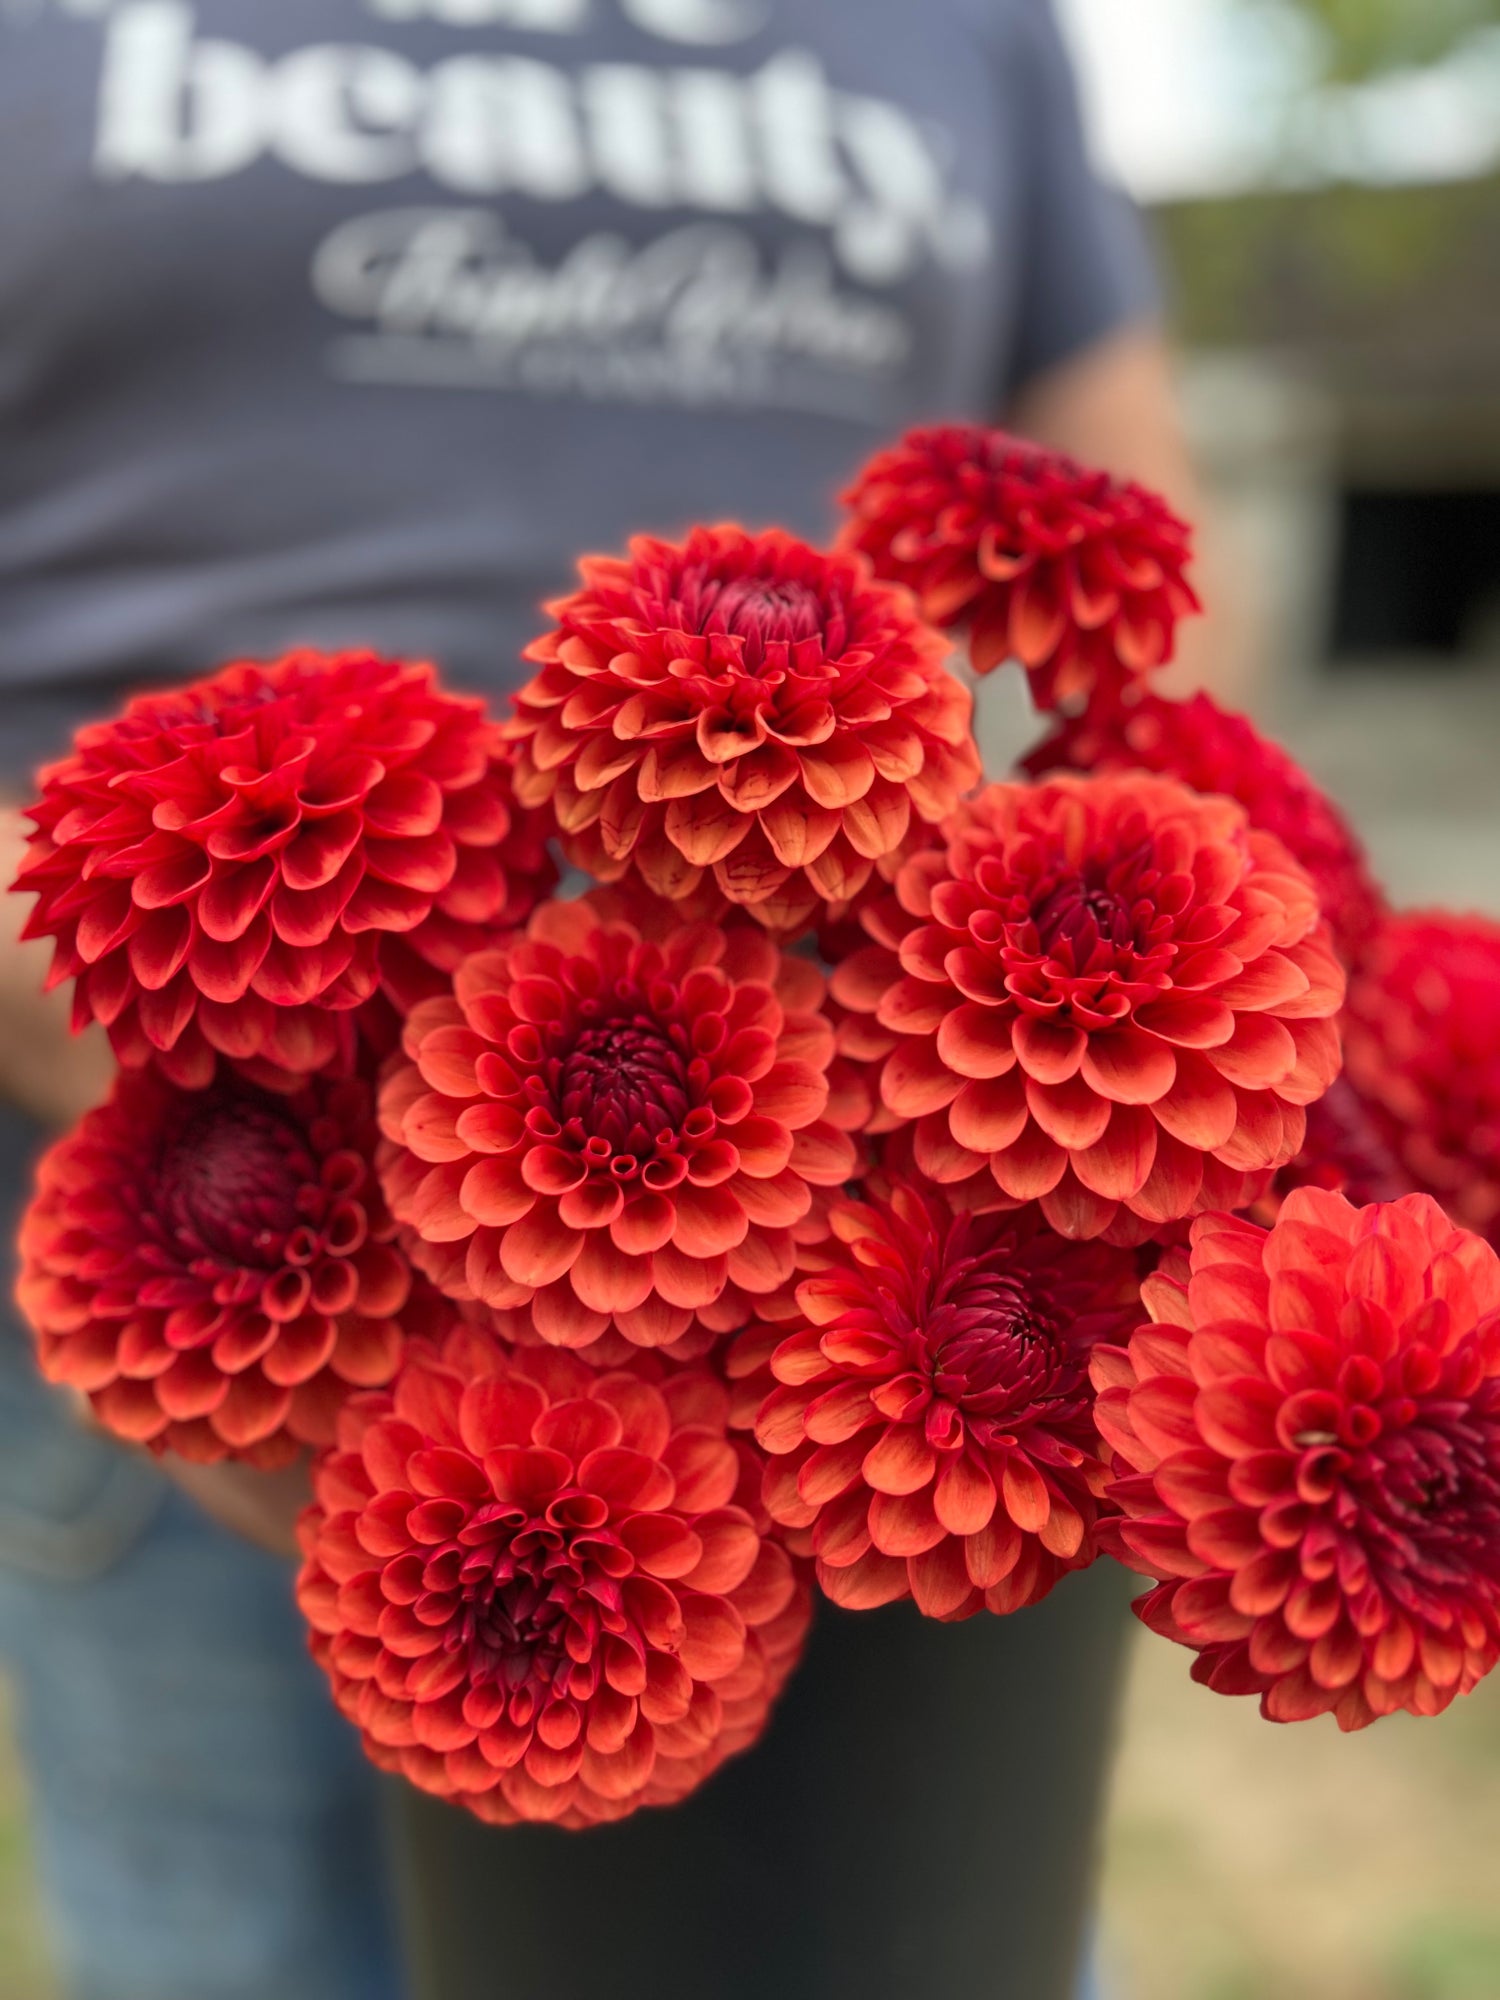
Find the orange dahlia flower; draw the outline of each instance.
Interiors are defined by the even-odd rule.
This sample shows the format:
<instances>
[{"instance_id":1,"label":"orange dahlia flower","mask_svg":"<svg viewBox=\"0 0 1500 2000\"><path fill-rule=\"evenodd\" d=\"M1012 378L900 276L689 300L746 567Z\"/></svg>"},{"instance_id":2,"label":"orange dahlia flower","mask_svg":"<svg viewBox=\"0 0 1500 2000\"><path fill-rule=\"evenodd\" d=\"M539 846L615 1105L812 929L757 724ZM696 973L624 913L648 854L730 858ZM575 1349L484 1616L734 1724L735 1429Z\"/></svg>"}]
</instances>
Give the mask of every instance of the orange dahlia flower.
<instances>
[{"instance_id":1,"label":"orange dahlia flower","mask_svg":"<svg viewBox=\"0 0 1500 2000\"><path fill-rule=\"evenodd\" d=\"M1344 1023L1349 1080L1412 1185L1436 1196L1455 1219L1500 1243L1500 925L1484 917L1421 912L1389 916L1374 934L1360 975L1352 982Z\"/></svg>"},{"instance_id":2,"label":"orange dahlia flower","mask_svg":"<svg viewBox=\"0 0 1500 2000\"><path fill-rule=\"evenodd\" d=\"M270 1094L235 1080L187 1093L149 1071L121 1073L109 1099L42 1157L35 1196L21 1223L18 1301L34 1331L41 1370L49 1380L86 1392L101 1423L123 1438L205 1463L232 1456L264 1467L287 1462L301 1446L330 1441L336 1408L351 1388L385 1383L395 1371L405 1335L431 1326L430 1293L414 1283L370 1166L378 1137L370 1091L359 1079L314 1077L293 1094Z\"/></svg>"},{"instance_id":3,"label":"orange dahlia flower","mask_svg":"<svg viewBox=\"0 0 1500 2000\"><path fill-rule=\"evenodd\" d=\"M1087 1364L1095 1341L1120 1339L1139 1316L1139 1285L1129 1252L1061 1240L1031 1211L953 1217L934 1196L898 1185L889 1202L838 1205L833 1222L845 1255L797 1289L803 1323L777 1346L770 1365L780 1385L760 1406L755 1435L772 1458L763 1494L774 1519L810 1531L819 1582L834 1602L858 1610L910 1595L924 1614L943 1619L1015 1610L1044 1597L1061 1575L1094 1560L1097 1496L1103 1482Z\"/></svg>"},{"instance_id":4,"label":"orange dahlia flower","mask_svg":"<svg viewBox=\"0 0 1500 2000\"><path fill-rule=\"evenodd\" d=\"M920 618L906 593L875 581L858 557L823 554L775 530L756 536L725 526L695 529L681 546L640 537L624 559L586 558L579 591L548 606L557 626L526 650L541 670L516 699L517 788L527 805L554 809L570 859L603 882L635 869L654 892L673 900L710 894L747 908L770 928L792 928L861 890L877 861L902 849L912 819L940 820L979 776L968 692L942 668L947 646Z\"/></svg>"},{"instance_id":5,"label":"orange dahlia flower","mask_svg":"<svg viewBox=\"0 0 1500 2000\"><path fill-rule=\"evenodd\" d=\"M841 498L851 516L840 542L871 557L877 574L914 589L926 617L944 628L967 627L974 670L982 676L1012 657L1026 667L1038 707L1050 708L1078 696L1112 697L1171 658L1177 622L1201 606L1186 576L1192 531L1154 494L1026 441L977 425L948 425L911 431L898 444L875 454Z\"/></svg>"},{"instance_id":6,"label":"orange dahlia flower","mask_svg":"<svg viewBox=\"0 0 1500 2000\"><path fill-rule=\"evenodd\" d=\"M1244 716L1222 710L1202 693L1182 702L1144 693L1132 707L1094 712L1060 722L1055 732L1024 760L1032 776L1065 769L1104 773L1142 769L1178 780L1198 792L1226 794L1243 805L1252 825L1276 836L1312 879L1344 964L1357 965L1382 919L1385 897L1371 874L1363 846L1337 807L1280 746L1261 736Z\"/></svg>"},{"instance_id":7,"label":"orange dahlia flower","mask_svg":"<svg viewBox=\"0 0 1500 2000\"><path fill-rule=\"evenodd\" d=\"M465 962L449 997L419 1004L405 1024L405 1060L388 1074L381 1093L384 1183L395 1214L413 1231L412 1253L447 1294L501 1311L525 1307L545 1341L584 1347L611 1326L641 1346L674 1343L733 1286L751 1295L771 1292L792 1274L795 1228L811 1211L814 1188L839 1185L854 1168L854 1147L826 1118L833 1031L819 1012L823 977L753 927L678 926L656 944L630 924L604 922L585 902L543 906L524 934Z\"/></svg>"},{"instance_id":8,"label":"orange dahlia flower","mask_svg":"<svg viewBox=\"0 0 1500 2000\"><path fill-rule=\"evenodd\" d=\"M461 1372L428 1353L412 1353L392 1389L355 1398L340 1417L338 1448L317 1462L314 1505L304 1514L298 1597L340 1708L358 1725L372 1761L492 1822L549 1821L574 1829L678 1801L756 1737L799 1654L810 1617L810 1592L786 1553L735 1500L742 1463L726 1432L727 1391L703 1370L686 1370L654 1383L639 1372L594 1372L578 1357L546 1349L510 1354L494 1341L482 1370L468 1329Z\"/></svg>"},{"instance_id":9,"label":"orange dahlia flower","mask_svg":"<svg viewBox=\"0 0 1500 2000\"><path fill-rule=\"evenodd\" d=\"M887 1109L915 1125L914 1164L937 1183L960 1183L986 1167L1010 1202L1037 1200L1063 1235L1139 1240L1160 1225L1207 1207L1242 1207L1261 1175L1291 1159L1303 1144L1304 1110L1339 1070L1336 1016L1345 988L1309 879L1272 836L1251 828L1232 800L1200 797L1169 781L1131 774L989 787L950 822L946 851L916 856L901 869L892 903L866 913L866 924L885 940L845 961L834 974L834 998L888 1032L880 1089Z\"/></svg>"},{"instance_id":10,"label":"orange dahlia flower","mask_svg":"<svg viewBox=\"0 0 1500 2000\"><path fill-rule=\"evenodd\" d=\"M429 666L392 663L364 653L297 653L269 665L236 663L182 690L136 698L116 720L81 730L72 754L43 771L30 858L15 886L38 895L25 935L57 939L51 981L76 978L75 1020L104 1022L122 1064L154 1063L186 1088L206 1085L223 1055L270 1081L273 1071L308 1074L340 1053L339 1016L371 997L383 976L406 999L482 940L494 925L522 921L553 876L535 827L515 827L504 743L479 702L442 694Z\"/></svg>"},{"instance_id":11,"label":"orange dahlia flower","mask_svg":"<svg viewBox=\"0 0 1500 2000\"><path fill-rule=\"evenodd\" d=\"M1124 1349L1096 1348L1097 1420L1119 1473L1109 1490L1124 1516L1107 1531L1120 1558L1160 1582L1135 1607L1150 1628L1198 1651L1192 1676L1223 1693L1257 1693L1268 1718L1288 1722L1332 1711L1342 1729L1356 1729L1398 1709L1433 1715L1475 1684L1500 1659L1500 1258L1478 1237L1454 1227L1428 1196L1356 1209L1336 1195L1306 1188L1290 1194L1272 1230L1218 1215L1194 1225L1190 1263L1181 1253L1143 1286L1152 1321Z\"/></svg>"}]
</instances>

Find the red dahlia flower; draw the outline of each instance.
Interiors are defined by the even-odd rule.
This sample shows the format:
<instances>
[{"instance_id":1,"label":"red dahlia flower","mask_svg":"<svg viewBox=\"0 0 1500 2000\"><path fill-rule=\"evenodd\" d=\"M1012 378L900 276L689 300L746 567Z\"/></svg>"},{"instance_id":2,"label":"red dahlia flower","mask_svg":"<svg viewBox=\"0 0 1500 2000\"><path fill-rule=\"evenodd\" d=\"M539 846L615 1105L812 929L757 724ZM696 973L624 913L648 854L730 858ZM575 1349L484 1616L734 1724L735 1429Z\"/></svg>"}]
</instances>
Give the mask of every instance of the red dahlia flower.
<instances>
[{"instance_id":1,"label":"red dahlia flower","mask_svg":"<svg viewBox=\"0 0 1500 2000\"><path fill-rule=\"evenodd\" d=\"M1225 798L1201 798L1164 779L1059 777L1039 786L992 785L951 821L946 852L916 856L899 874L895 910L876 905L865 922L884 941L839 965L832 986L838 1002L875 1018L891 1037L880 1085L886 1107L915 1122L915 1166L938 1183L960 1183L985 1167L1011 1202L1039 1200L1053 1228L1077 1238L1109 1231L1124 1242L1202 1208L1243 1206L1261 1174L1291 1159L1303 1143L1304 1106L1320 1095L1339 1068L1336 1016L1345 987L1308 879L1273 837L1248 826L1242 809Z\"/></svg>"},{"instance_id":2,"label":"red dahlia flower","mask_svg":"<svg viewBox=\"0 0 1500 2000\"><path fill-rule=\"evenodd\" d=\"M463 1373L426 1354L412 1354L392 1390L355 1398L340 1419L339 1449L318 1461L314 1504L303 1517L299 1599L340 1706L360 1728L372 1760L491 1822L550 1821L576 1829L682 1799L729 1756L753 1743L800 1652L811 1598L787 1554L734 1499L742 1463L726 1431L727 1391L703 1370L687 1370L654 1384L637 1373L595 1373L580 1358L546 1349L511 1355L493 1342L487 1371L475 1373L473 1335L466 1330Z\"/></svg>"},{"instance_id":3,"label":"red dahlia flower","mask_svg":"<svg viewBox=\"0 0 1500 2000\"><path fill-rule=\"evenodd\" d=\"M1500 1659L1500 1260L1482 1240L1454 1226L1425 1195L1356 1210L1340 1196L1305 1188L1289 1195L1273 1230L1215 1215L1195 1224L1191 1257L1147 1280L1142 1294L1154 1321L1123 1349L1096 1349L1097 1418L1120 1475L1108 1490L1125 1514L1109 1531L1124 1561L1161 1581L1135 1608L1150 1628L1198 1651L1193 1677L1224 1693L1257 1693L1268 1718L1288 1722L1331 1711L1343 1729L1359 1728L1397 1709L1433 1715L1475 1684Z\"/></svg>"},{"instance_id":4,"label":"red dahlia flower","mask_svg":"<svg viewBox=\"0 0 1500 2000\"><path fill-rule=\"evenodd\" d=\"M110 1098L42 1158L36 1195L21 1224L18 1300L35 1333L40 1366L47 1379L86 1392L101 1423L124 1438L206 1463L230 1456L267 1467L291 1459L300 1445L329 1442L336 1408L349 1389L385 1383L395 1371L405 1331L430 1330L427 1288L418 1297L370 1165L377 1139L371 1092L359 1079L312 1078L293 1094L269 1094L235 1080L189 1094L150 1071L120 1075Z\"/></svg>"},{"instance_id":5,"label":"red dahlia flower","mask_svg":"<svg viewBox=\"0 0 1500 2000\"><path fill-rule=\"evenodd\" d=\"M918 429L871 459L842 498L851 518L840 540L871 557L877 574L913 588L927 618L948 629L967 625L974 670L984 675L1011 657L1026 666L1037 705L1047 709L1080 695L1111 696L1171 658L1177 620L1201 607L1186 577L1192 534L1157 495L1005 433L972 424Z\"/></svg>"},{"instance_id":6,"label":"red dahlia flower","mask_svg":"<svg viewBox=\"0 0 1500 2000\"><path fill-rule=\"evenodd\" d=\"M1500 1243L1500 925L1484 917L1421 912L1389 916L1375 933L1360 975L1351 986L1345 1022L1348 1077L1413 1185L1434 1194L1455 1219Z\"/></svg>"},{"instance_id":7,"label":"red dahlia flower","mask_svg":"<svg viewBox=\"0 0 1500 2000\"><path fill-rule=\"evenodd\" d=\"M918 616L906 593L874 581L858 557L822 554L776 530L756 536L727 526L695 529L681 546L640 537L624 559L586 558L580 590L548 607L558 624L526 652L541 670L516 699L517 786L526 804L553 808L570 858L602 882L635 869L654 892L675 900L711 891L779 930L807 922L821 903L847 900L867 883L875 862L902 849L912 818L940 820L979 775L968 692L943 669L946 645Z\"/></svg>"},{"instance_id":8,"label":"red dahlia flower","mask_svg":"<svg viewBox=\"0 0 1500 2000\"><path fill-rule=\"evenodd\" d=\"M859 1610L911 1595L924 1615L947 1619L1018 1609L1043 1597L1062 1574L1093 1561L1096 1496L1103 1483L1088 1370L1090 1348L1101 1338L1118 1340L1139 1315L1139 1287L1129 1253L1063 1241L1032 1211L953 1217L931 1196L898 1186L889 1203L838 1206L833 1227L847 1247L842 1259L797 1289L804 1323L776 1348L770 1367L780 1383L758 1412L755 1435L775 1459L766 1476L765 1499L774 1519L810 1530L822 1588L836 1603Z\"/></svg>"},{"instance_id":9,"label":"red dahlia flower","mask_svg":"<svg viewBox=\"0 0 1500 2000\"><path fill-rule=\"evenodd\" d=\"M1381 919L1385 899L1370 872L1364 849L1336 806L1280 746L1261 736L1244 716L1222 710L1204 693L1180 702L1145 693L1134 706L1066 720L1024 761L1028 771L1037 776L1062 768L1093 772L1145 769L1177 780L1196 791L1225 794L1243 804L1252 825L1275 835L1312 879L1341 957L1350 965L1357 963Z\"/></svg>"},{"instance_id":10,"label":"red dahlia flower","mask_svg":"<svg viewBox=\"0 0 1500 2000\"><path fill-rule=\"evenodd\" d=\"M677 926L658 945L627 923L602 923L586 902L542 907L524 935L464 963L450 997L419 1004L405 1026L406 1061L387 1075L380 1105L389 1141L381 1169L394 1212L416 1235L412 1253L447 1294L500 1310L527 1308L544 1340L573 1348L593 1342L611 1325L640 1346L674 1343L733 1286L752 1296L775 1291L793 1272L795 1227L810 1213L814 1188L839 1185L854 1168L854 1147L825 1117L834 1034L820 1012L822 976L753 927Z\"/></svg>"},{"instance_id":11,"label":"red dahlia flower","mask_svg":"<svg viewBox=\"0 0 1500 2000\"><path fill-rule=\"evenodd\" d=\"M51 982L76 977L75 1019L103 1021L121 1061L132 1068L152 1061L187 1088L208 1083L219 1055L270 1072L310 1073L339 1052L338 1015L370 998L383 975L407 999L483 940L494 926L522 921L553 877L534 826L515 827L505 747L481 703L442 694L428 665L403 665L358 652L329 657L302 651L270 665L236 663L186 689L136 698L116 720L81 730L71 755L43 771L32 854L16 886L38 894L26 935L57 939Z\"/></svg>"}]
</instances>

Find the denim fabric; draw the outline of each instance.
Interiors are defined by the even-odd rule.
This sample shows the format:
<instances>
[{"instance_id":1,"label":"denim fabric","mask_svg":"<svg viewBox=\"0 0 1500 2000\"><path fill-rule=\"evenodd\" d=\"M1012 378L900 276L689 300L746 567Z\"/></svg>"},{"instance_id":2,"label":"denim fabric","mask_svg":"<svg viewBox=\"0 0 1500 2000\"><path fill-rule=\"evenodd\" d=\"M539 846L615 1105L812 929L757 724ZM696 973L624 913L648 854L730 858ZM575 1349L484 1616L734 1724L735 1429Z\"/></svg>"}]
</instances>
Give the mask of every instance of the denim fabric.
<instances>
[{"instance_id":1,"label":"denim fabric","mask_svg":"<svg viewBox=\"0 0 1500 2000\"><path fill-rule=\"evenodd\" d=\"M218 1529L140 1458L83 1431L38 1380L19 1330L0 1323L0 1668L12 1683L42 1890L58 1966L72 2000L397 2000L401 1990L375 1776L337 1712L307 1651L287 1565ZM11 1118L0 1131L0 1228L7 1253L31 1137Z\"/></svg>"}]
</instances>

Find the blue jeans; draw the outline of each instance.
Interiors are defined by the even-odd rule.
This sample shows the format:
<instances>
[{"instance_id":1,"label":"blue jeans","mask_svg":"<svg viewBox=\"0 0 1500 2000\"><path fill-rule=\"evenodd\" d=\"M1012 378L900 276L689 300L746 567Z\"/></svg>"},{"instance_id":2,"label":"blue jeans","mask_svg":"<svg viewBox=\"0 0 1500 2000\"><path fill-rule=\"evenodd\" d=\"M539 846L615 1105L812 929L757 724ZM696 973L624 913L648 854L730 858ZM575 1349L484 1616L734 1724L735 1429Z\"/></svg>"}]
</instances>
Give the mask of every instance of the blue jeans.
<instances>
[{"instance_id":1,"label":"blue jeans","mask_svg":"<svg viewBox=\"0 0 1500 2000\"><path fill-rule=\"evenodd\" d=\"M80 1429L36 1378L25 1342L12 1324L0 1324L0 1667L12 1685L42 1893L59 1970L71 2000L399 2000L401 1989L376 1780L307 1653L287 1564L237 1541L168 1487L149 1464ZM31 1136L0 1112L0 1224L7 1254Z\"/></svg>"}]
</instances>

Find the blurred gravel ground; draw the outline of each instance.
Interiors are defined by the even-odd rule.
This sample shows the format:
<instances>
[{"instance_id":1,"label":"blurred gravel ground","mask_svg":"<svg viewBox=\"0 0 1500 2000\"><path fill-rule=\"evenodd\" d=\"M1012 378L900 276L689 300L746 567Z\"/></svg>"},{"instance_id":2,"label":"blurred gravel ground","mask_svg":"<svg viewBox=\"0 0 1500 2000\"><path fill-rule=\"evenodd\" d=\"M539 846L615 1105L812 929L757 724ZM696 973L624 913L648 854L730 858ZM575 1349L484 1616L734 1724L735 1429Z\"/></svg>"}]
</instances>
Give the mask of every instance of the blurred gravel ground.
<instances>
[{"instance_id":1,"label":"blurred gravel ground","mask_svg":"<svg viewBox=\"0 0 1500 2000\"><path fill-rule=\"evenodd\" d=\"M1136 1647L1104 1854L1104 1937L1111 1992L1121 2000L1500 2000L1500 1674L1434 1724L1395 1718L1364 1734L1342 1738L1328 1721L1284 1730L1261 1722L1252 1703L1217 1698L1189 1682L1187 1655L1155 1641ZM1500 673L1410 662L1404 672L1340 673L1284 703L1269 725L1351 811L1394 898L1500 912ZM19 1780L0 1713L0 1995L5 2000L59 2000L45 1967ZM999 742L1015 735L1015 704L996 688L984 693L992 770Z\"/></svg>"}]
</instances>

